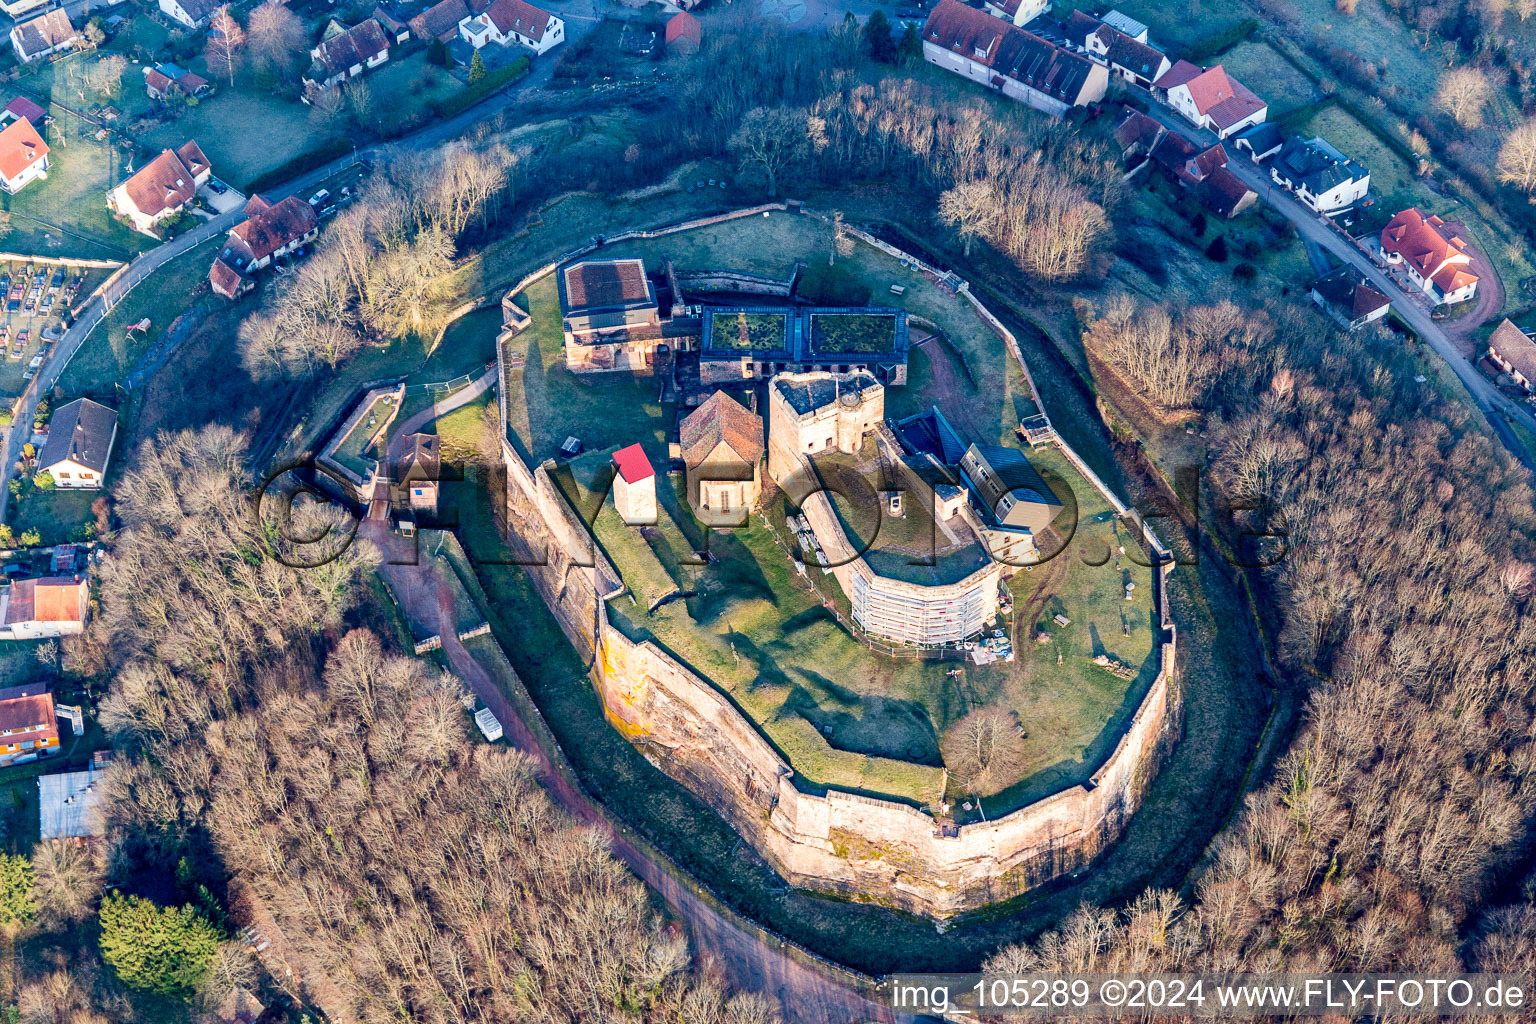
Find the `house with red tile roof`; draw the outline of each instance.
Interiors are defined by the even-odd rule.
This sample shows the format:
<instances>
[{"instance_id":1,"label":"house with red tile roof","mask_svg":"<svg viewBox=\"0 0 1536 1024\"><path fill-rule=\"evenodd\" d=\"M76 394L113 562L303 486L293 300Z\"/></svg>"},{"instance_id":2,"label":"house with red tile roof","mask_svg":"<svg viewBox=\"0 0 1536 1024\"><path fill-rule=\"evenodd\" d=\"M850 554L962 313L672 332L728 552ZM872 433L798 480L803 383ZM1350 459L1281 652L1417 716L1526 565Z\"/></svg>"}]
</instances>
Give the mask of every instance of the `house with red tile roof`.
<instances>
[{"instance_id":1,"label":"house with red tile roof","mask_svg":"<svg viewBox=\"0 0 1536 1024\"><path fill-rule=\"evenodd\" d=\"M231 229L224 245L210 270L210 283L216 293L233 300L251 287L249 276L312 241L318 235L318 217L310 204L294 196L287 197L274 204L259 195L251 198L244 209L248 218Z\"/></svg>"},{"instance_id":2,"label":"house with red tile roof","mask_svg":"<svg viewBox=\"0 0 1536 1024\"><path fill-rule=\"evenodd\" d=\"M82 633L89 614L89 586L85 580L61 577L46 577L35 579L16 580L0 594L0 640L23 640L51 638Z\"/></svg>"},{"instance_id":3,"label":"house with red tile roof","mask_svg":"<svg viewBox=\"0 0 1536 1024\"><path fill-rule=\"evenodd\" d=\"M1267 119L1267 104L1239 81L1226 73L1219 64L1206 70L1181 59L1155 81L1154 89L1165 95L1170 105L1195 125L1213 131L1222 139Z\"/></svg>"},{"instance_id":4,"label":"house with red tile roof","mask_svg":"<svg viewBox=\"0 0 1536 1024\"><path fill-rule=\"evenodd\" d=\"M313 90L330 88L390 60L392 37L377 20L370 18L348 29L330 34L311 51L313 62L310 69L303 77L306 103Z\"/></svg>"},{"instance_id":5,"label":"house with red tile roof","mask_svg":"<svg viewBox=\"0 0 1536 1024\"><path fill-rule=\"evenodd\" d=\"M30 20L15 25L10 32L11 43L18 58L24 64L44 58L56 52L70 49L78 45L80 38L67 13L63 8L57 8Z\"/></svg>"},{"instance_id":6,"label":"house with red tile roof","mask_svg":"<svg viewBox=\"0 0 1536 1024\"><path fill-rule=\"evenodd\" d=\"M491 0L440 0L440 2L430 7L410 20L409 25L412 34L421 41L438 40L446 43L459 35L459 25L466 20L483 12L490 4Z\"/></svg>"},{"instance_id":7,"label":"house with red tile roof","mask_svg":"<svg viewBox=\"0 0 1536 1024\"><path fill-rule=\"evenodd\" d=\"M702 40L702 27L697 18L685 11L681 11L666 22L664 34L666 48L669 53L681 54L685 55L697 52Z\"/></svg>"},{"instance_id":8,"label":"house with red tile roof","mask_svg":"<svg viewBox=\"0 0 1536 1024\"><path fill-rule=\"evenodd\" d=\"M109 192L107 205L137 231L158 238L155 226L181 213L211 176L211 167L206 157L195 142L189 140L176 150L166 149L137 172Z\"/></svg>"},{"instance_id":9,"label":"house with red tile roof","mask_svg":"<svg viewBox=\"0 0 1536 1024\"><path fill-rule=\"evenodd\" d=\"M1506 317L1495 329L1489 339L1489 359L1510 376L1521 387L1529 393L1536 394L1536 341Z\"/></svg>"},{"instance_id":10,"label":"house with red tile roof","mask_svg":"<svg viewBox=\"0 0 1536 1024\"><path fill-rule=\"evenodd\" d=\"M515 45L525 47L537 54L545 53L565 40L563 20L522 0L495 0L481 13L464 19L458 26L459 36L477 50L491 43L504 46Z\"/></svg>"},{"instance_id":11,"label":"house with red tile roof","mask_svg":"<svg viewBox=\"0 0 1536 1024\"><path fill-rule=\"evenodd\" d=\"M1310 298L1343 327L1352 331L1384 317L1390 308L1390 300L1376 288L1369 284L1357 270L1346 266L1320 277L1310 286Z\"/></svg>"},{"instance_id":12,"label":"house with red tile roof","mask_svg":"<svg viewBox=\"0 0 1536 1024\"><path fill-rule=\"evenodd\" d=\"M27 98L18 96L10 101L0 112L0 124L17 119L24 119L29 121L36 127L44 124L48 121L49 117L45 109Z\"/></svg>"},{"instance_id":13,"label":"house with red tile roof","mask_svg":"<svg viewBox=\"0 0 1536 1024\"><path fill-rule=\"evenodd\" d=\"M17 118L0 131L0 186L8 193L14 194L33 180L44 178L49 167L49 148L30 121Z\"/></svg>"},{"instance_id":14,"label":"house with red tile roof","mask_svg":"<svg viewBox=\"0 0 1536 1024\"><path fill-rule=\"evenodd\" d=\"M940 0L928 17L922 35L924 60L970 79L1052 116L1060 117L1073 107L1096 103L1104 97L1109 77L1105 67L1010 23L954 0Z\"/></svg>"},{"instance_id":15,"label":"house with red tile roof","mask_svg":"<svg viewBox=\"0 0 1536 1024\"><path fill-rule=\"evenodd\" d=\"M716 391L679 423L680 448L686 471L689 501L697 518L707 526L739 525L759 499L761 491L760 461L765 449L762 419L722 391Z\"/></svg>"},{"instance_id":16,"label":"house with red tile roof","mask_svg":"<svg viewBox=\"0 0 1536 1024\"><path fill-rule=\"evenodd\" d=\"M188 97L194 96L201 97L212 91L212 86L207 80L172 63L163 63L144 68L146 94L153 100L163 100L173 95Z\"/></svg>"},{"instance_id":17,"label":"house with red tile roof","mask_svg":"<svg viewBox=\"0 0 1536 1024\"><path fill-rule=\"evenodd\" d=\"M642 446L636 443L615 451L612 458L617 470L613 486L613 496L615 507L623 521L630 526L653 525L657 522L656 474Z\"/></svg>"},{"instance_id":18,"label":"house with red tile roof","mask_svg":"<svg viewBox=\"0 0 1536 1024\"><path fill-rule=\"evenodd\" d=\"M1403 269L1412 284L1441 304L1450 304L1468 300L1475 295L1479 279L1471 270L1472 258L1465 241L1451 233L1441 218L1432 215L1426 218L1416 207L1397 214L1383 229L1380 238L1379 255L1387 264Z\"/></svg>"},{"instance_id":19,"label":"house with red tile roof","mask_svg":"<svg viewBox=\"0 0 1536 1024\"><path fill-rule=\"evenodd\" d=\"M57 752L60 747L53 695L41 684L27 684L0 689L0 766L29 762Z\"/></svg>"}]
</instances>

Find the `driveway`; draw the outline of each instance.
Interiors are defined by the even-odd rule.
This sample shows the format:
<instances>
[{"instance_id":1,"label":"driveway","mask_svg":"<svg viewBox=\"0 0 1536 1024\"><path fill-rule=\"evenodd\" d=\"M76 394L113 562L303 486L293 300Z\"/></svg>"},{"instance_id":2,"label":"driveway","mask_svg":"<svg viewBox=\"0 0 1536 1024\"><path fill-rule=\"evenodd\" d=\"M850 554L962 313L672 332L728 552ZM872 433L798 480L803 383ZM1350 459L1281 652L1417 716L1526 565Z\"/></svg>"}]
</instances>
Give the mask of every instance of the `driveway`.
<instances>
[{"instance_id":1,"label":"driveway","mask_svg":"<svg viewBox=\"0 0 1536 1024\"><path fill-rule=\"evenodd\" d=\"M1370 283L1390 299L1400 318L1441 356L1465 386L1504 444L1524 465L1536 471L1526 452L1499 417L1504 415L1536 433L1536 417L1528 406L1508 398L1480 373L1445 330L1432 317L1423 294L1407 290L1336 229L1329 220L1305 207L1285 190L1275 186L1266 169L1244 156L1231 159L1228 167L1272 207L1295 226L1304 243L1317 246L1361 272ZM1213 133L1194 127L1171 110L1153 100L1149 114L1161 123L1201 146L1210 146L1219 141ZM1464 318L1466 332L1478 324L1470 316Z\"/></svg>"}]
</instances>

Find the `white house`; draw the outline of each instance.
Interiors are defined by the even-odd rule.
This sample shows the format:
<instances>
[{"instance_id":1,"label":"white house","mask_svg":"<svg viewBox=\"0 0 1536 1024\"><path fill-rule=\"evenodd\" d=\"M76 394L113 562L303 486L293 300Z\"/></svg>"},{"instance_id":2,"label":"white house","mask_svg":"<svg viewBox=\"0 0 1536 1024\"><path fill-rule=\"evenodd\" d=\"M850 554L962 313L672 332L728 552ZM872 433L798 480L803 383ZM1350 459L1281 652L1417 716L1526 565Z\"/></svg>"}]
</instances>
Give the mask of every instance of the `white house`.
<instances>
[{"instance_id":1,"label":"white house","mask_svg":"<svg viewBox=\"0 0 1536 1024\"><path fill-rule=\"evenodd\" d=\"M1273 181L1296 195L1299 201L1316 212L1332 214L1350 209L1368 194L1370 175L1362 165L1343 154L1321 137L1306 139L1292 137L1285 142L1270 168Z\"/></svg>"},{"instance_id":2,"label":"white house","mask_svg":"<svg viewBox=\"0 0 1536 1024\"><path fill-rule=\"evenodd\" d=\"M986 0L984 7L988 14L1022 27L1045 12L1049 5L1047 0Z\"/></svg>"},{"instance_id":3,"label":"white house","mask_svg":"<svg viewBox=\"0 0 1536 1024\"><path fill-rule=\"evenodd\" d=\"M1165 95L1169 104L1183 116L1197 126L1214 132L1222 139L1267 119L1267 104L1244 85L1226 73L1220 65L1205 70L1181 59L1154 82L1154 88Z\"/></svg>"},{"instance_id":4,"label":"white house","mask_svg":"<svg viewBox=\"0 0 1536 1024\"><path fill-rule=\"evenodd\" d=\"M1528 393L1536 394L1536 343L1532 337L1506 318L1496 328L1490 337L1488 357Z\"/></svg>"},{"instance_id":5,"label":"white house","mask_svg":"<svg viewBox=\"0 0 1536 1024\"><path fill-rule=\"evenodd\" d=\"M53 638L82 633L89 614L89 586L86 581L73 578L51 577L13 581L0 595L0 640L23 640Z\"/></svg>"},{"instance_id":6,"label":"white house","mask_svg":"<svg viewBox=\"0 0 1536 1024\"><path fill-rule=\"evenodd\" d=\"M477 50L490 43L502 45L521 45L541 55L565 40L563 20L521 0L496 0L482 13L466 18L459 23L459 35Z\"/></svg>"},{"instance_id":7,"label":"white house","mask_svg":"<svg viewBox=\"0 0 1536 1024\"><path fill-rule=\"evenodd\" d=\"M1381 232L1379 254L1387 264L1402 267L1411 283L1440 303L1450 304L1468 300L1475 295L1479 279L1471 270L1472 258L1465 241L1443 230L1446 223L1437 216L1426 217L1414 207L1397 214Z\"/></svg>"},{"instance_id":8,"label":"white house","mask_svg":"<svg viewBox=\"0 0 1536 1024\"><path fill-rule=\"evenodd\" d=\"M174 21L189 29L201 28L208 23L218 6L213 0L158 0L158 6L161 12Z\"/></svg>"},{"instance_id":9,"label":"white house","mask_svg":"<svg viewBox=\"0 0 1536 1024\"><path fill-rule=\"evenodd\" d=\"M0 186L13 195L31 181L46 177L49 166L49 148L29 121L25 119L16 119L0 131Z\"/></svg>"},{"instance_id":10,"label":"white house","mask_svg":"<svg viewBox=\"0 0 1536 1024\"><path fill-rule=\"evenodd\" d=\"M614 452L613 459L618 471L613 486L613 497L616 509L627 526L654 525L657 521L656 475L641 445L637 443Z\"/></svg>"},{"instance_id":11,"label":"white house","mask_svg":"<svg viewBox=\"0 0 1536 1024\"><path fill-rule=\"evenodd\" d=\"M929 15L922 34L924 60L970 79L1053 116L1060 117L1073 107L1089 105L1103 99L1108 83L1107 69L1068 49L955 0L941 0Z\"/></svg>"},{"instance_id":12,"label":"white house","mask_svg":"<svg viewBox=\"0 0 1536 1024\"><path fill-rule=\"evenodd\" d=\"M50 422L48 437L38 456L37 469L51 474L58 489L98 489L102 486L117 428L117 413L107 406L82 398L70 402L56 410Z\"/></svg>"},{"instance_id":13,"label":"white house","mask_svg":"<svg viewBox=\"0 0 1536 1024\"><path fill-rule=\"evenodd\" d=\"M22 63L29 63L43 58L59 51L71 49L79 43L79 37L65 9L59 8L13 26L10 32L11 43L18 58Z\"/></svg>"},{"instance_id":14,"label":"white house","mask_svg":"<svg viewBox=\"0 0 1536 1024\"><path fill-rule=\"evenodd\" d=\"M157 225L181 212L210 177L211 167L206 157L195 142L190 140L176 150L167 149L108 194L107 205L135 229L152 237L159 237L154 230Z\"/></svg>"},{"instance_id":15,"label":"white house","mask_svg":"<svg viewBox=\"0 0 1536 1024\"><path fill-rule=\"evenodd\" d=\"M304 84L312 89L323 89L336 85L390 60L391 36L377 20L370 18L346 30L334 31L310 52L313 58L312 67L303 79Z\"/></svg>"},{"instance_id":16,"label":"white house","mask_svg":"<svg viewBox=\"0 0 1536 1024\"><path fill-rule=\"evenodd\" d=\"M1310 290L1312 300L1342 326L1351 331L1384 318L1390 308L1390 300L1365 280L1359 272L1350 267L1342 267L1314 281Z\"/></svg>"},{"instance_id":17,"label":"white house","mask_svg":"<svg viewBox=\"0 0 1536 1024\"><path fill-rule=\"evenodd\" d=\"M231 228L227 241L210 269L210 281L214 292L234 300L250 286L249 276L271 264L273 260L289 255L318 236L318 217L310 203L290 195L275 204L258 195L249 200L245 208L247 219Z\"/></svg>"}]
</instances>

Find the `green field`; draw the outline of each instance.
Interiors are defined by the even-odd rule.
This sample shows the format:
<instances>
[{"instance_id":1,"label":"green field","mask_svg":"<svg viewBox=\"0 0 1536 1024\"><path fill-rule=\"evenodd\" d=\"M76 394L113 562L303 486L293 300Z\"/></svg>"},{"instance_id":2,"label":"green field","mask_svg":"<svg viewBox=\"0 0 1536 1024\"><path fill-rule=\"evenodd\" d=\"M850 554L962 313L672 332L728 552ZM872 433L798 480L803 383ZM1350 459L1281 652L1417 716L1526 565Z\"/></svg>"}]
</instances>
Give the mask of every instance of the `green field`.
<instances>
[{"instance_id":1,"label":"green field","mask_svg":"<svg viewBox=\"0 0 1536 1024\"><path fill-rule=\"evenodd\" d=\"M82 529L94 520L90 504L104 492L93 490L65 490L39 491L34 489L26 491L21 499L12 501L8 515L8 522L17 538L27 529L38 529L41 545L46 546L60 543L87 539Z\"/></svg>"},{"instance_id":2,"label":"green field","mask_svg":"<svg viewBox=\"0 0 1536 1024\"><path fill-rule=\"evenodd\" d=\"M341 132L315 120L306 105L248 87L231 88L221 88L216 95L184 110L178 117L155 126L141 135L137 141L152 152L178 147L190 139L196 141L210 161L213 175L243 191L249 182L298 155L323 145ZM237 130L231 126L250 126L258 130Z\"/></svg>"},{"instance_id":3,"label":"green field","mask_svg":"<svg viewBox=\"0 0 1536 1024\"><path fill-rule=\"evenodd\" d=\"M377 397L362 415L352 430L341 440L332 453L337 462L361 476L366 476L370 471L373 463L383 456L376 442L382 439L399 410L395 396L388 394Z\"/></svg>"},{"instance_id":4,"label":"green field","mask_svg":"<svg viewBox=\"0 0 1536 1024\"><path fill-rule=\"evenodd\" d=\"M1261 41L1250 40L1242 43L1220 56L1219 62L1226 71L1269 103L1269 120L1276 120L1288 111L1315 102L1315 88L1312 82L1271 46Z\"/></svg>"}]
</instances>

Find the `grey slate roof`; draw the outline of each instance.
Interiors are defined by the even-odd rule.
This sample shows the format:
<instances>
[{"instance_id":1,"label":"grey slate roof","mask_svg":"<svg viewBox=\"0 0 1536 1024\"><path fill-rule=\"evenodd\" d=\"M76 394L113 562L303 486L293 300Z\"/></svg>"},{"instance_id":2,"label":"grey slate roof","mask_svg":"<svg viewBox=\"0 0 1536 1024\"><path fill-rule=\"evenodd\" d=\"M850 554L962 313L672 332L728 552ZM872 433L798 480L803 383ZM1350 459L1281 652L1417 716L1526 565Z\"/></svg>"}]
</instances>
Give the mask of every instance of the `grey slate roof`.
<instances>
[{"instance_id":1,"label":"grey slate roof","mask_svg":"<svg viewBox=\"0 0 1536 1024\"><path fill-rule=\"evenodd\" d=\"M105 472L117 421L117 413L110 408L82 397L57 409L50 423L50 434L39 457L39 468L46 469L67 459L99 473Z\"/></svg>"},{"instance_id":2,"label":"grey slate roof","mask_svg":"<svg viewBox=\"0 0 1536 1024\"><path fill-rule=\"evenodd\" d=\"M1273 167L1283 178L1287 178L1297 185L1304 185L1313 195L1320 195L1342 183L1362 178L1368 173L1362 165L1346 156L1321 137L1306 139L1292 137L1286 141L1279 154L1275 157Z\"/></svg>"},{"instance_id":3,"label":"grey slate roof","mask_svg":"<svg viewBox=\"0 0 1536 1024\"><path fill-rule=\"evenodd\" d=\"M860 371L846 374L831 374L808 380L789 380L775 377L774 385L798 414L803 415L817 409L833 404L840 396L861 395L864 391L880 386L872 374Z\"/></svg>"}]
</instances>

